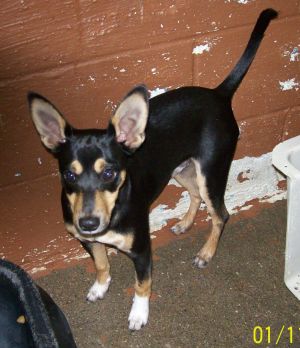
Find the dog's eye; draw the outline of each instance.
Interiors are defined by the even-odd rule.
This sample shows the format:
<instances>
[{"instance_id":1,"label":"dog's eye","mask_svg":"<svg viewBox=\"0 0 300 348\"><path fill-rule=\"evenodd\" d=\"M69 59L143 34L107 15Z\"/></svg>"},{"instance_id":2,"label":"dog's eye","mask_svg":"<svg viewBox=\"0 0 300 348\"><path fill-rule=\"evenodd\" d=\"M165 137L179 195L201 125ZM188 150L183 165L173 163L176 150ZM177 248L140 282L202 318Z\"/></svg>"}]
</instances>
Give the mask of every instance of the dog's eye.
<instances>
[{"instance_id":1,"label":"dog's eye","mask_svg":"<svg viewBox=\"0 0 300 348\"><path fill-rule=\"evenodd\" d=\"M114 180L116 176L116 174L117 174L115 170L111 168L108 168L104 169L101 175L101 178L106 182L110 182Z\"/></svg>"},{"instance_id":2,"label":"dog's eye","mask_svg":"<svg viewBox=\"0 0 300 348\"><path fill-rule=\"evenodd\" d=\"M65 180L69 183L74 183L76 180L76 174L69 170L66 170L63 175Z\"/></svg>"}]
</instances>

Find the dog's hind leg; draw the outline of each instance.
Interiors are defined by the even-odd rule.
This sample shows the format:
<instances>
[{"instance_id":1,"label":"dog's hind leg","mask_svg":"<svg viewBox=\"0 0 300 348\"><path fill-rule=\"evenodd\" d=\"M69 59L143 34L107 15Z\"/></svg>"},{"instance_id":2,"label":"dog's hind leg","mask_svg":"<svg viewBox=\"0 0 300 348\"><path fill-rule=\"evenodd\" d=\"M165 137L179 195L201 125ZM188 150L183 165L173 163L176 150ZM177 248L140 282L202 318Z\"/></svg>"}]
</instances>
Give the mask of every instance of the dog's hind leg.
<instances>
[{"instance_id":1,"label":"dog's hind leg","mask_svg":"<svg viewBox=\"0 0 300 348\"><path fill-rule=\"evenodd\" d=\"M93 242L81 242L83 246L90 254L94 261L95 266L97 274L96 275L96 279L94 283L90 289L87 295L87 301L94 302L98 299L102 299L106 293L109 287L111 279L110 274L110 267L108 259L105 245L101 243Z\"/></svg>"},{"instance_id":2,"label":"dog's hind leg","mask_svg":"<svg viewBox=\"0 0 300 348\"><path fill-rule=\"evenodd\" d=\"M181 169L179 166L179 170L175 170L173 174L173 178L182 186L188 190L190 197L190 204L189 208L187 212L182 219L182 220L175 224L171 229L174 233L178 235L188 230L192 225L200 205L201 201L197 179L195 164L192 160L187 160Z\"/></svg>"},{"instance_id":3,"label":"dog's hind leg","mask_svg":"<svg viewBox=\"0 0 300 348\"><path fill-rule=\"evenodd\" d=\"M224 203L224 196L227 180L228 170L229 172L230 161L223 160L217 163L206 163L205 167L201 168L200 162L198 160L194 160L196 171L197 181L200 193L200 194L206 205L212 220L212 228L208 239L196 256L193 263L200 268L205 268L216 252L219 239L223 230L225 224L228 219L229 215ZM213 169L217 167L218 173Z\"/></svg>"}]
</instances>

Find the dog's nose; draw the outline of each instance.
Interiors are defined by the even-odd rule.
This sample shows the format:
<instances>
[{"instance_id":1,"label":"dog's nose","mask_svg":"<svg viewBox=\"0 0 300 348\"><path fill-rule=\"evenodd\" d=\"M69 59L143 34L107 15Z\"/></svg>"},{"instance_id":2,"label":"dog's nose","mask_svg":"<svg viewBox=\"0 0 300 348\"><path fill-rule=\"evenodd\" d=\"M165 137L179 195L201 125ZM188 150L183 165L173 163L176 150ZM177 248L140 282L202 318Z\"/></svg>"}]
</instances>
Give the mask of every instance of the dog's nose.
<instances>
[{"instance_id":1,"label":"dog's nose","mask_svg":"<svg viewBox=\"0 0 300 348\"><path fill-rule=\"evenodd\" d=\"M99 227L100 223L100 219L98 217L94 217L90 216L92 217L88 217L80 218L79 220L79 224L80 228L84 231L90 231L90 232L94 231Z\"/></svg>"}]
</instances>

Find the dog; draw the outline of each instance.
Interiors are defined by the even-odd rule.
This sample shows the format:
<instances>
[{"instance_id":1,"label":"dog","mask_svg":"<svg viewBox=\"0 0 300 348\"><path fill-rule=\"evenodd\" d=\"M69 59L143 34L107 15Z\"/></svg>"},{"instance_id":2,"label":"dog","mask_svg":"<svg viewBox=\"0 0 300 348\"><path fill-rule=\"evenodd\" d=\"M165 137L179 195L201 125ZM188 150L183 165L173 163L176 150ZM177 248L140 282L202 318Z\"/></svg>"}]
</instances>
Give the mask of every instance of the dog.
<instances>
[{"instance_id":1,"label":"dog","mask_svg":"<svg viewBox=\"0 0 300 348\"><path fill-rule=\"evenodd\" d=\"M151 99L145 86L139 85L132 89L121 102L109 122L107 129L76 129L70 125L54 105L41 95L32 92L27 95L33 122L44 146L57 158L61 176L62 190L61 197L64 221L67 231L80 241L93 258L97 273L96 280L88 292L87 299L93 302L104 297L111 281L109 264L106 252L106 245L114 246L129 256L134 264L136 277L134 298L129 317L129 329L138 330L148 322L152 277L152 262L149 229L149 211L151 203L157 198L172 177L189 192L191 202L186 215L171 230L176 234L183 233L192 226L202 198L212 219L212 228L208 239L193 261L194 265L200 268L205 267L215 254L218 242L229 215L224 204L224 196L228 174L235 150L239 134L239 130L231 106L232 97L247 72L271 20L277 17L277 12L272 9L266 9L260 14L244 52L232 71L219 86L213 89L197 87L184 87L172 90Z\"/></svg>"}]
</instances>

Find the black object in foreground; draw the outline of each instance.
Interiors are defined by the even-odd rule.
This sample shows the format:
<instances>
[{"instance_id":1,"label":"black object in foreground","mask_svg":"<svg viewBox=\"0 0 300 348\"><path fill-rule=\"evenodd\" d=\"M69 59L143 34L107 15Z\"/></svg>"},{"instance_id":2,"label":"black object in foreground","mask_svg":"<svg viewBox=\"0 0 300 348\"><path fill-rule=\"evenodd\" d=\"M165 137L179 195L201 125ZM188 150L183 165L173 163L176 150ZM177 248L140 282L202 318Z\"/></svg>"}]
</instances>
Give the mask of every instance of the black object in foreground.
<instances>
[{"instance_id":1,"label":"black object in foreground","mask_svg":"<svg viewBox=\"0 0 300 348\"><path fill-rule=\"evenodd\" d=\"M50 348L54 347L67 348L76 348L70 327L63 313L48 294L43 289L36 285L27 273L18 266L10 262L4 260L0 260L0 348L14 348L18 347L27 348Z\"/></svg>"}]
</instances>

